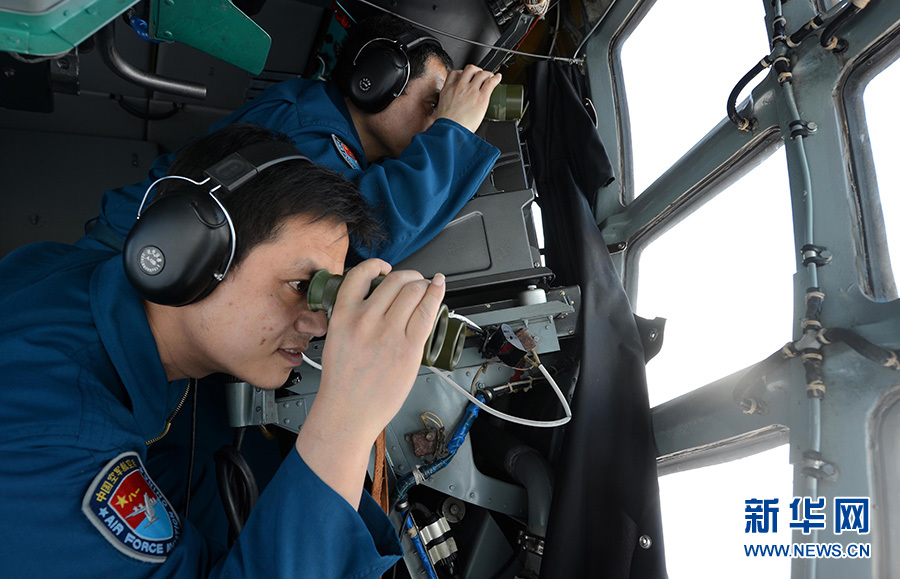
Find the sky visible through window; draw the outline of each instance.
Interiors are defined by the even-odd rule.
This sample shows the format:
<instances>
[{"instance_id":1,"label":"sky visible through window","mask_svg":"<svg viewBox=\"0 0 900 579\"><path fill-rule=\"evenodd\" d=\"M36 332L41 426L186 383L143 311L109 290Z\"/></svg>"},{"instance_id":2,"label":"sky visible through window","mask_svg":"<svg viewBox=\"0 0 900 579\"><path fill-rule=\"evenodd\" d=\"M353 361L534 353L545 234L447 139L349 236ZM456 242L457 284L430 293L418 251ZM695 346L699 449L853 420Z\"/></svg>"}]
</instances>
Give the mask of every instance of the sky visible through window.
<instances>
[{"instance_id":1,"label":"sky visible through window","mask_svg":"<svg viewBox=\"0 0 900 579\"><path fill-rule=\"evenodd\" d=\"M900 62L896 62L870 81L864 92L864 102L870 141L872 146L878 184L891 259L891 264L895 280L900 272L900 166L897 162L898 145L897 140L897 131L900 125L897 120L897 96L900 92Z\"/></svg>"},{"instance_id":2,"label":"sky visible through window","mask_svg":"<svg viewBox=\"0 0 900 579\"><path fill-rule=\"evenodd\" d=\"M760 361L792 338L794 247L785 151L782 147L742 178L644 249L639 262L639 282L636 312L644 317L667 317L665 348L647 367L651 407ZM769 51L762 0L736 0L718 3L658 0L623 46L621 55L631 124L635 191L636 197L726 116L725 100L739 78ZM792 474L786 446L729 463L661 477L660 488L669 578L676 579L790 577L790 559L778 557L747 558L744 543L789 544L792 536L788 529ZM866 109L894 271L900 271L900 165L896 161L896 96L900 90L900 64L895 64L871 82L865 93ZM778 498L782 516L777 534L753 537L744 533L745 500ZM728 29L728 41L703 52L702 65L682 50L662 48L675 31ZM731 26L737 13L748 26ZM760 77L739 98L745 98Z\"/></svg>"}]
</instances>

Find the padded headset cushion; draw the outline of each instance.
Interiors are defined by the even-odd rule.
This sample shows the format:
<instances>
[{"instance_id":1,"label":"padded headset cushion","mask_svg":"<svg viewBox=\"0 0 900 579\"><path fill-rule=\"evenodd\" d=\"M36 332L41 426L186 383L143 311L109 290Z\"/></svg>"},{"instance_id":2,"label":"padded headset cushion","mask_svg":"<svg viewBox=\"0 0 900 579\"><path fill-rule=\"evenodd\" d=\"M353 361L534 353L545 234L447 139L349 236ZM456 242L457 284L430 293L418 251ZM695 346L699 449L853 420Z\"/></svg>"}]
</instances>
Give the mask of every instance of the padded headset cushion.
<instances>
[{"instance_id":1,"label":"padded headset cushion","mask_svg":"<svg viewBox=\"0 0 900 579\"><path fill-rule=\"evenodd\" d=\"M388 41L377 41L366 47L357 57L356 64L350 77L349 88L351 101L360 109L368 113L376 113L386 108L402 88L407 79L409 62L400 47Z\"/></svg>"},{"instance_id":2,"label":"padded headset cushion","mask_svg":"<svg viewBox=\"0 0 900 579\"><path fill-rule=\"evenodd\" d=\"M224 269L231 252L231 235L226 216L208 191L190 191L173 193L161 196L145 209L126 239L123 254L126 275L141 296L149 301L163 305L178 306L188 304L208 294L219 283L213 276Z\"/></svg>"}]
</instances>

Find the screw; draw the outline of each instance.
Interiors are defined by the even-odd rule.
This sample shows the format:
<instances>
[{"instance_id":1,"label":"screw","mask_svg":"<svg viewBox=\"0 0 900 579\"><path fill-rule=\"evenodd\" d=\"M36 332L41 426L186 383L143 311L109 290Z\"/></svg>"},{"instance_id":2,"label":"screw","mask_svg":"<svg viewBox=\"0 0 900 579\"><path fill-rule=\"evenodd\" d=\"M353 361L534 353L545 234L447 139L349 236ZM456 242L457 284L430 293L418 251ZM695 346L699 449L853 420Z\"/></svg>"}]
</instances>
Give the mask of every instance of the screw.
<instances>
[{"instance_id":1,"label":"screw","mask_svg":"<svg viewBox=\"0 0 900 579\"><path fill-rule=\"evenodd\" d=\"M574 329L569 329L568 332L569 335L573 335L574 333Z\"/></svg>"},{"instance_id":2,"label":"screw","mask_svg":"<svg viewBox=\"0 0 900 579\"><path fill-rule=\"evenodd\" d=\"M650 330L649 335L649 339L652 343L654 341L658 338L659 334L659 333L657 329L654 328Z\"/></svg>"},{"instance_id":3,"label":"screw","mask_svg":"<svg viewBox=\"0 0 900 579\"><path fill-rule=\"evenodd\" d=\"M450 491L452 491L456 488L455 487L454 485L450 485L449 488Z\"/></svg>"},{"instance_id":4,"label":"screw","mask_svg":"<svg viewBox=\"0 0 900 579\"><path fill-rule=\"evenodd\" d=\"M261 412L261 406L256 406L255 409L256 412Z\"/></svg>"},{"instance_id":5,"label":"screw","mask_svg":"<svg viewBox=\"0 0 900 579\"><path fill-rule=\"evenodd\" d=\"M652 546L652 542L651 538L647 535L642 535L639 539L639 543L640 547L644 549L648 549Z\"/></svg>"},{"instance_id":6,"label":"screw","mask_svg":"<svg viewBox=\"0 0 900 579\"><path fill-rule=\"evenodd\" d=\"M564 290L560 290L559 295L561 296L565 296L566 294Z\"/></svg>"},{"instance_id":7,"label":"screw","mask_svg":"<svg viewBox=\"0 0 900 579\"><path fill-rule=\"evenodd\" d=\"M814 122L809 122L807 125L807 129L808 129L810 133L815 133L817 130L817 124Z\"/></svg>"},{"instance_id":8,"label":"screw","mask_svg":"<svg viewBox=\"0 0 900 579\"><path fill-rule=\"evenodd\" d=\"M822 472L828 476L833 476L836 472L836 468L831 464L827 463L822 466Z\"/></svg>"},{"instance_id":9,"label":"screw","mask_svg":"<svg viewBox=\"0 0 900 579\"><path fill-rule=\"evenodd\" d=\"M475 494L474 492L470 492L469 494L469 498L470 498L474 499L476 495Z\"/></svg>"}]
</instances>

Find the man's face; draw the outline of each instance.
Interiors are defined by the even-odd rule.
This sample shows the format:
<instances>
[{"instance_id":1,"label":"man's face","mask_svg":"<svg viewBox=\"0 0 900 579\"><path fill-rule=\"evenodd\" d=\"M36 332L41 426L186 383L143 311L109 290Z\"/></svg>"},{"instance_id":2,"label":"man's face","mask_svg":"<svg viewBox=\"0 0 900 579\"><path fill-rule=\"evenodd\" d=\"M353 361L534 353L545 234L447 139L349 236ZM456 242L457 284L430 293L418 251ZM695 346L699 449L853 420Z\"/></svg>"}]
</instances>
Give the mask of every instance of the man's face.
<instances>
[{"instance_id":1,"label":"man's face","mask_svg":"<svg viewBox=\"0 0 900 579\"><path fill-rule=\"evenodd\" d=\"M447 78L447 72L443 64L437 57L432 56L426 61L424 74L409 81L403 93L398 97L384 110L371 116L370 121L371 132L378 141L387 157L396 158L410 143L414 136L427 130L434 122L434 110L437 104L439 95Z\"/></svg>"},{"instance_id":2,"label":"man's face","mask_svg":"<svg viewBox=\"0 0 900 579\"><path fill-rule=\"evenodd\" d=\"M307 306L306 294L297 291L297 281L308 281L317 270L326 269L333 273L342 273L349 242L346 226L331 220L312 222L305 216L295 216L285 221L277 238L253 248L245 258L207 298L187 308L192 308L191 341L198 345L212 372L226 372L261 388L276 388L284 384L292 368L302 363L301 352L307 349L311 338L325 335L326 319L324 312L311 312Z\"/></svg>"}]
</instances>

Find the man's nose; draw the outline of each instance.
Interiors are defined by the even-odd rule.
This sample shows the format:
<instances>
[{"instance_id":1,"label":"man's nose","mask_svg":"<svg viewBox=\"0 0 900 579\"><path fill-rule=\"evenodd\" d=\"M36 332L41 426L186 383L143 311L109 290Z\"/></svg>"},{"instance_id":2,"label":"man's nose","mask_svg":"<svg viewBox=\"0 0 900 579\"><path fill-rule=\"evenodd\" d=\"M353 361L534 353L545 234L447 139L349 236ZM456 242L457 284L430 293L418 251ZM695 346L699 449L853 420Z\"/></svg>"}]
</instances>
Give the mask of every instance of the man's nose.
<instances>
[{"instance_id":1,"label":"man's nose","mask_svg":"<svg viewBox=\"0 0 900 579\"><path fill-rule=\"evenodd\" d=\"M324 311L313 312L306 309L295 319L294 328L298 333L306 333L316 337L320 337L326 334L327 328L327 317Z\"/></svg>"}]
</instances>

